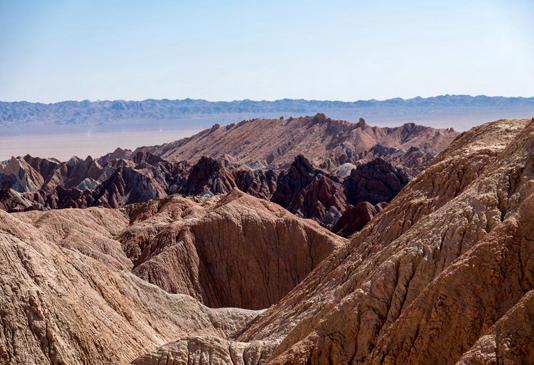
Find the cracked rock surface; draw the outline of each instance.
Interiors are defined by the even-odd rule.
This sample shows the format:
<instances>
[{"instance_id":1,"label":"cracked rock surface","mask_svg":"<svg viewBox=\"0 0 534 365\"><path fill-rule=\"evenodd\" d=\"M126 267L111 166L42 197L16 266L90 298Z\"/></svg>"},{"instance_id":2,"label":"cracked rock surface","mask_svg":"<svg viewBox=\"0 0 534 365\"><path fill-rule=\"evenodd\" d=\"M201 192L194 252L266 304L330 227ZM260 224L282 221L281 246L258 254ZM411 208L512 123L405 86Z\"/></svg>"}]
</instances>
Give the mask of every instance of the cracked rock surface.
<instances>
[{"instance_id":1,"label":"cracked rock surface","mask_svg":"<svg viewBox=\"0 0 534 365\"><path fill-rule=\"evenodd\" d=\"M489 122L462 134L401 192L379 216L352 238L351 242L325 260L302 282L276 305L268 309L240 337L240 341L280 340L268 362L274 364L488 364L500 363L521 364L533 361L532 325L534 270L534 120Z\"/></svg>"}]
</instances>

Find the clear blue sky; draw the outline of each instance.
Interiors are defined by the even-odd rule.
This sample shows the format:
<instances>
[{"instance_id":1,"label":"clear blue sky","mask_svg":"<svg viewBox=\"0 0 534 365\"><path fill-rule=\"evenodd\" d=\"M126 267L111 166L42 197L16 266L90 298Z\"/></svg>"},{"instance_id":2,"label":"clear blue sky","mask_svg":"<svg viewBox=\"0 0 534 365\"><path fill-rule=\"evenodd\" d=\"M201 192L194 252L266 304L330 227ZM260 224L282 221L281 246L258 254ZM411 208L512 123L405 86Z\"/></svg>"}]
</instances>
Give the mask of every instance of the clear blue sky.
<instances>
[{"instance_id":1,"label":"clear blue sky","mask_svg":"<svg viewBox=\"0 0 534 365\"><path fill-rule=\"evenodd\" d=\"M213 100L299 98L349 100L376 98L427 96L449 93L524 96L534 96L534 0L362 1L179 1L82 1L54 1L0 0L0 100L56 101L70 99L92 99L200 98Z\"/></svg>"}]
</instances>

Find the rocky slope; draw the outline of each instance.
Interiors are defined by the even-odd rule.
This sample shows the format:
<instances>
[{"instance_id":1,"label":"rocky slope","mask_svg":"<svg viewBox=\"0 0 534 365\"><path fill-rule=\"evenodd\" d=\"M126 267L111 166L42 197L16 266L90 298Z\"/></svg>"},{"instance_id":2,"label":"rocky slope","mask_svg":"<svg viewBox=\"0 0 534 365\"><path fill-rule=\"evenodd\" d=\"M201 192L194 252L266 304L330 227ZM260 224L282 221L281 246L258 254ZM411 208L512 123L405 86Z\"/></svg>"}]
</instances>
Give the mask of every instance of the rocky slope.
<instances>
[{"instance_id":1,"label":"rocky slope","mask_svg":"<svg viewBox=\"0 0 534 365\"><path fill-rule=\"evenodd\" d=\"M284 167L290 164L298 154L305 155L314 165L338 165L345 162L355 161L373 154L371 150L374 146L383 155L391 155L398 159L412 148L416 149L431 156L445 148L458 133L450 129L437 129L411 124L405 124L400 127L390 128L373 127L361 120L357 123L329 119L323 114L318 114L313 117L278 119L251 120L225 126L216 125L191 137L159 146L145 147L140 149L172 161L186 160L194 162L202 156L209 156L216 159L225 158L240 164L258 165L273 168Z\"/></svg>"},{"instance_id":2,"label":"rocky slope","mask_svg":"<svg viewBox=\"0 0 534 365\"><path fill-rule=\"evenodd\" d=\"M28 365L55 364L126 364L134 358L181 335L210 335L226 339L232 336L258 313L237 309L216 310L207 308L189 296L170 294L130 273L131 262L122 251L120 243L113 238L128 225L128 217L119 211L100 208L91 208L84 210L57 210L49 212L33 212L10 214L0 211L0 319L2 326L0 333L0 363Z\"/></svg>"},{"instance_id":3,"label":"rocky slope","mask_svg":"<svg viewBox=\"0 0 534 365\"><path fill-rule=\"evenodd\" d=\"M454 364L529 364L534 353L534 245L534 120L506 120L485 124L459 136L385 207L359 202L372 220L346 242L312 222L296 217L273 203L234 190L226 196L184 198L176 196L130 205L122 209L95 208L7 213L0 210L0 364L126 364L147 365L196 363L201 364ZM15 183L29 187L33 182L55 185L54 178L41 181L37 175L58 176L56 162L24 159L9 166ZM228 308L210 309L199 301L213 305L270 306L263 311ZM146 154L132 162L135 170L154 157ZM116 177L115 189L135 197L135 188L124 189ZM27 199L19 193L9 195L9 202ZM359 173L349 173L369 180L365 166ZM302 181L307 182L314 169L305 169ZM314 183L302 183L294 191L303 190ZM61 168L69 171L79 163Z\"/></svg>"},{"instance_id":4,"label":"rocky slope","mask_svg":"<svg viewBox=\"0 0 534 365\"><path fill-rule=\"evenodd\" d=\"M496 358L520 363L528 361L533 345L529 331L508 331L504 337L492 335L497 327L510 316L519 315L528 320L530 293L534 287L532 242L534 238L534 121L501 121L481 126L460 136L382 212L380 217L354 236L350 244L327 260L276 306L270 309L242 335L241 340L284 338L274 352L270 363L306 363L419 364L423 363L450 364L476 358L479 363L489 363Z\"/></svg>"},{"instance_id":5,"label":"rocky slope","mask_svg":"<svg viewBox=\"0 0 534 365\"><path fill-rule=\"evenodd\" d=\"M0 364L125 364L156 347L180 338L187 339L190 351L209 339L233 349L250 364L256 364L271 352L264 350L274 344L261 342L242 344L234 340L259 312L234 308L211 309L203 305L262 308L277 302L327 256L345 241L312 222L298 218L276 205L235 190L230 195L192 200L177 196L129 206L126 210L101 208L71 209L14 213L0 212L0 324Z\"/></svg>"},{"instance_id":6,"label":"rocky slope","mask_svg":"<svg viewBox=\"0 0 534 365\"><path fill-rule=\"evenodd\" d=\"M415 179L373 220L346 245L330 256L278 303L259 316L237 339L243 343L254 344L263 341L262 354L269 364L489 364L499 363L520 364L531 363L534 350L533 332L534 249L534 120L517 120L488 123L461 135ZM187 339L181 339L136 360L137 365L155 364L171 357L177 364L191 356ZM195 356L202 354L211 364L232 356L234 350L214 341L206 341L195 348Z\"/></svg>"},{"instance_id":7,"label":"rocky slope","mask_svg":"<svg viewBox=\"0 0 534 365\"><path fill-rule=\"evenodd\" d=\"M248 195L238 190L233 190L223 198L209 199L196 203L189 199L175 197L127 207L132 216L130 226L121 233L119 239L125 252L134 264L133 273L171 293L182 293L191 295L210 307L236 307L254 309L265 308L276 303L307 275L327 256L343 244L343 240L310 221L299 219L277 205Z\"/></svg>"}]
</instances>

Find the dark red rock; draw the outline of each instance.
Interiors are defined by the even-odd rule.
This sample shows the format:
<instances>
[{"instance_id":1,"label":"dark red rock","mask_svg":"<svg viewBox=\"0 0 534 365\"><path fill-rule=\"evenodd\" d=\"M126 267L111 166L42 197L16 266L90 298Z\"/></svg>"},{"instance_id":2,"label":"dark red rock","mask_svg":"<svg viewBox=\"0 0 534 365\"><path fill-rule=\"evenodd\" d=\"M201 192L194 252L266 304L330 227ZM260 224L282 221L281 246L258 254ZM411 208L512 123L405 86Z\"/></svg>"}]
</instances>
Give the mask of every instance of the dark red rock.
<instances>
[{"instance_id":1,"label":"dark red rock","mask_svg":"<svg viewBox=\"0 0 534 365\"><path fill-rule=\"evenodd\" d=\"M324 171L314 168L304 156L298 155L288 170L280 175L277 184L277 188L271 200L292 212L302 217L314 219L326 226L330 226L335 223L347 206L342 186L336 178L328 175Z\"/></svg>"},{"instance_id":2,"label":"dark red rock","mask_svg":"<svg viewBox=\"0 0 534 365\"><path fill-rule=\"evenodd\" d=\"M344 187L348 202L353 205L366 201L375 204L382 202L390 202L409 181L408 176L400 169L393 166L381 158L378 158L374 160L359 166L351 172L350 176L344 181Z\"/></svg>"},{"instance_id":3,"label":"dark red rock","mask_svg":"<svg viewBox=\"0 0 534 365\"><path fill-rule=\"evenodd\" d=\"M277 174L272 170L254 170L246 168L236 169L234 173L236 186L242 191L254 196L268 200L270 200L277 187Z\"/></svg>"},{"instance_id":4,"label":"dark red rock","mask_svg":"<svg viewBox=\"0 0 534 365\"><path fill-rule=\"evenodd\" d=\"M211 158L203 156L191 169L185 185L181 190L182 193L187 195L220 194L228 193L237 186L233 176L231 172L223 166L221 162Z\"/></svg>"},{"instance_id":5,"label":"dark red rock","mask_svg":"<svg viewBox=\"0 0 534 365\"><path fill-rule=\"evenodd\" d=\"M332 229L333 232L344 237L347 237L359 231L370 222L372 218L385 208L388 203L382 203L375 205L373 205L365 201L349 207L343 214Z\"/></svg>"}]
</instances>

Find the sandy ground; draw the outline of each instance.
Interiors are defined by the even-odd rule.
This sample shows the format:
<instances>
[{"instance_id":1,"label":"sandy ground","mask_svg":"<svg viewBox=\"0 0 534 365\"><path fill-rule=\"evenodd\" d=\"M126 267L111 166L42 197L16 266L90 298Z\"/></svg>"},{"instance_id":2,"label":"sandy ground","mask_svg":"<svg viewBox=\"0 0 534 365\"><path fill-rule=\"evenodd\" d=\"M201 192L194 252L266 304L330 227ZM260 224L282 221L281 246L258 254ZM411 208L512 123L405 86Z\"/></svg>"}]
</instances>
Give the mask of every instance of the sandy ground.
<instances>
[{"instance_id":1,"label":"sandy ground","mask_svg":"<svg viewBox=\"0 0 534 365\"><path fill-rule=\"evenodd\" d=\"M96 157L112 151L117 147L133 149L140 146L153 145L169 142L189 136L198 131L194 129L184 130L151 131L105 132L56 134L20 135L0 136L0 161L8 159L12 156L16 156L28 154L41 157L54 157L60 160L66 160L75 155L81 158L84 158L89 155Z\"/></svg>"}]
</instances>

